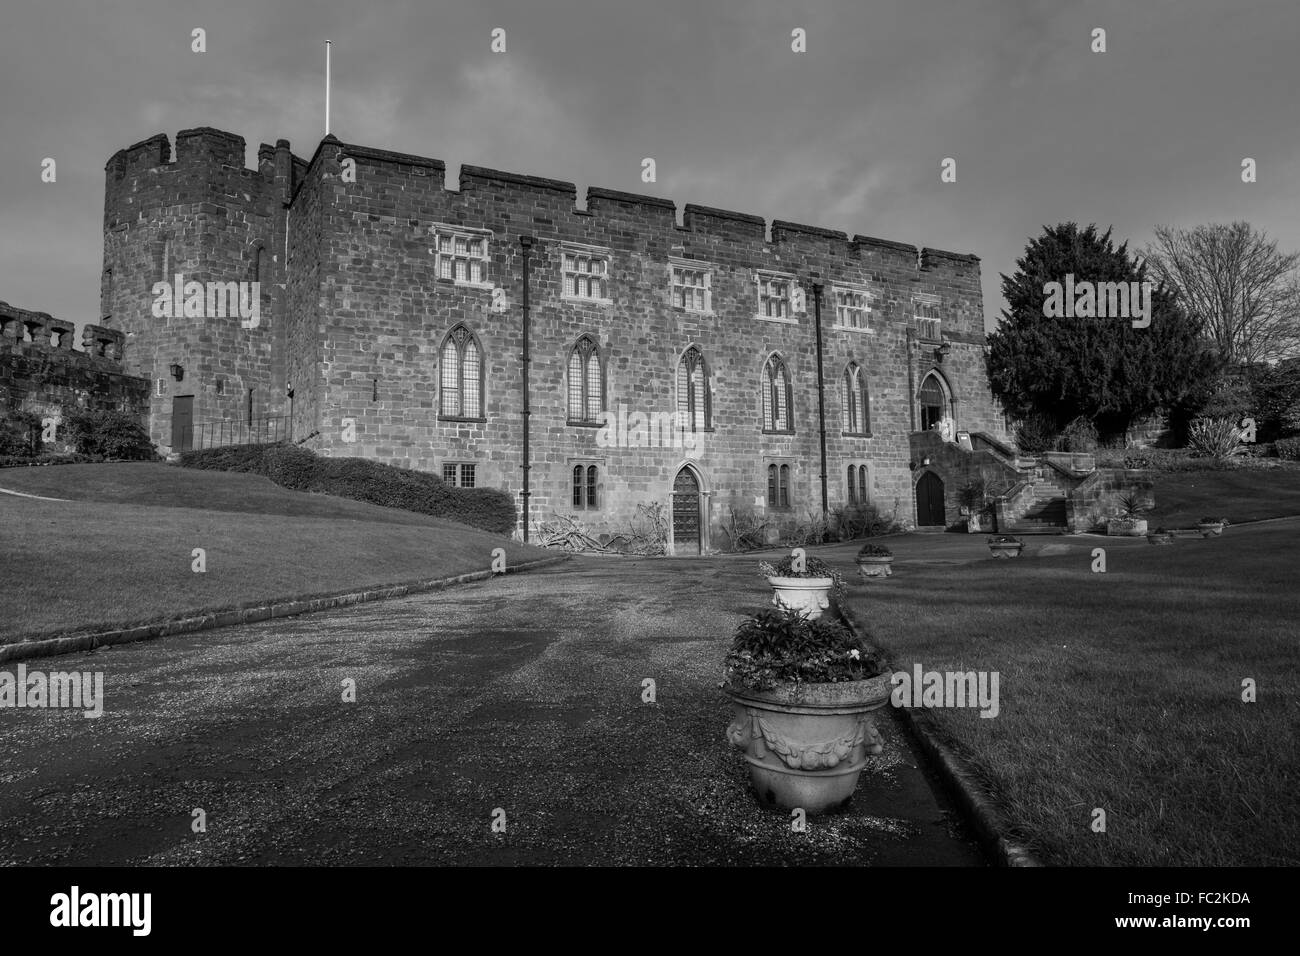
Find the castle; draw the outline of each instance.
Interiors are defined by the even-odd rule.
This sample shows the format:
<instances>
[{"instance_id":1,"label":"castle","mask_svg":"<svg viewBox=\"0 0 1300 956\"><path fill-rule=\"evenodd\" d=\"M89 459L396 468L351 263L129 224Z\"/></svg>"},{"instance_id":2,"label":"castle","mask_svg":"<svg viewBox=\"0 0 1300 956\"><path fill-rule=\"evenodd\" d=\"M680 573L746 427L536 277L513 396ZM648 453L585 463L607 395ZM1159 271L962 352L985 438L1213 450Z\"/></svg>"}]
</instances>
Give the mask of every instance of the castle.
<instances>
[{"instance_id":1,"label":"castle","mask_svg":"<svg viewBox=\"0 0 1300 956\"><path fill-rule=\"evenodd\" d=\"M453 484L500 487L517 496L523 535L555 514L574 515L593 533L615 534L636 518L638 504L661 503L671 515L670 550L678 555L722 548L730 516L744 512L793 523L831 508L868 500L922 526L953 524L964 451L1000 448L1008 429L986 381L980 271L977 257L779 221L708 207L687 204L680 219L670 200L591 187L580 210L573 183L462 165L457 189L447 189L443 161L323 139L309 161L294 155L287 140L259 146L257 169L244 168L245 140L213 128L178 133L174 160L167 136L157 135L116 153L106 165L101 329L121 332L124 368L148 381L151 436L164 452L177 452L220 434L297 440L324 455L365 457L438 474Z\"/></svg>"}]
</instances>

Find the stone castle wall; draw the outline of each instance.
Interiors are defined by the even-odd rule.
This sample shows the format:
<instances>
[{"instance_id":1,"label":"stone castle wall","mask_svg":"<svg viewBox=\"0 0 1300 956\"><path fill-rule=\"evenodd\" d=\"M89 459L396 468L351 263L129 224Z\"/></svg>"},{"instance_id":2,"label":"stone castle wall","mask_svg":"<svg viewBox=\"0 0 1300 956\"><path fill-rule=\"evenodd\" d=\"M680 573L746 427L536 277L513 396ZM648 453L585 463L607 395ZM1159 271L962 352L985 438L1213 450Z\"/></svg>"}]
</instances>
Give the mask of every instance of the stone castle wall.
<instances>
[{"instance_id":1,"label":"stone castle wall","mask_svg":"<svg viewBox=\"0 0 1300 956\"><path fill-rule=\"evenodd\" d=\"M909 436L917 427L916 389L931 370L943 378L959 428L1006 435L985 377L979 261L973 257L778 221L697 205L678 211L671 201L592 187L581 210L573 183L465 166L452 190L442 161L324 140L309 163L292 156L286 141L260 148L258 170L243 168L243 139L204 128L179 133L175 163L162 135L117 153L107 167L104 324L125 331L130 366L163 383L151 406L154 438L166 447L172 394L195 394L195 421L243 417L248 387L255 389L257 414L293 413L292 434L325 454L363 456L439 474L448 462L473 462L478 485L522 491L522 236L531 236L531 477L533 523L572 512L572 467L598 465L600 507L579 515L591 530L620 530L642 502L668 504L675 475L688 463L701 482L709 546L732 508L767 513L767 465L789 465L792 508L769 516L785 524L821 511L813 284L821 282L829 505L845 504L848 466L867 465L873 500L909 519L914 513ZM696 447L599 447L597 429L567 421L568 354L582 334L596 340L604 373L604 408L648 415L676 411L676 364L689 345L698 347L707 361L713 420ZM260 244L264 287L260 328L244 331L236 319L153 318L149 288L168 271L218 282L251 277ZM439 417L440 349L458 323L470 330L484 353L484 413L481 421L449 421ZM433 230L441 225L488 231L488 272L482 288L437 277ZM562 295L562 252L568 242L609 254L609 302L581 302ZM763 433L760 384L764 361L779 354L793 379L793 433ZM757 270L790 275L807 293L807 312L787 320L758 318ZM670 258L703 261L711 271L712 313L690 313L670 301ZM851 360L866 373L871 405L869 437L843 434L842 372ZM834 289L838 282L864 289L873 297L869 331L836 329ZM914 296L937 302L947 354L915 336ZM186 381L174 384L164 371L172 361L186 366Z\"/></svg>"},{"instance_id":2,"label":"stone castle wall","mask_svg":"<svg viewBox=\"0 0 1300 956\"><path fill-rule=\"evenodd\" d=\"M773 222L770 240L759 217L688 205L678 226L674 204L665 200L591 188L580 210L574 184L465 166L456 190L447 190L442 162L325 140L309 167L293 214L318 217L321 228L290 233L290 263L320 261L318 305L308 293L293 298L291 327L308 330L314 314L330 317L315 335L320 357L317 393L298 404L295 431L319 430L318 448L331 455L360 455L437 473L448 460L477 462L479 483L521 491L522 234L530 236L533 520L572 511L572 466L599 465L601 512L581 515L588 527L614 529L632 518L637 503L668 502L675 475L687 461L699 472L714 535L731 507L766 512L766 464L791 465L791 520L821 510L816 360L811 278L824 282L823 325L829 502L834 507L845 503L848 464L869 465L873 499L909 518L913 512L908 436L916 426L913 393L926 373L937 369L953 392L959 427L1005 434L982 371L984 334L978 262L975 258L781 222ZM597 340L605 373L605 409L670 413L676 409L675 371L683 350L696 344L708 363L714 425L697 448L599 448L596 429L568 423L565 402L568 353L584 333ZM473 332L486 355L485 421L443 422L438 416L439 352L448 331L461 322ZM475 288L436 277L433 230L439 224L490 230L488 287ZM564 298L561 258L566 242L593 246L610 254L609 305ZM763 434L759 383L764 361L780 354L793 378L793 435ZM759 269L791 274L809 290L808 312L788 322L759 319L755 275ZM712 315L691 313L670 303L669 257L706 261L712 270ZM871 401L871 437L846 437L841 419L841 376L849 360L866 369ZM914 293L938 296L949 353L942 360L910 337ZM866 288L875 296L869 332L835 329L833 287L837 281ZM344 441L344 419L356 422L356 442ZM345 182L342 163L354 162L356 182ZM494 294L504 296L506 311L493 310ZM306 344L291 350L300 362Z\"/></svg>"},{"instance_id":3,"label":"stone castle wall","mask_svg":"<svg viewBox=\"0 0 1300 956\"><path fill-rule=\"evenodd\" d=\"M243 138L203 127L178 133L174 162L167 137L161 134L116 153L106 166L104 266L101 295L101 323L126 334L126 368L153 381L150 403L151 437L161 446L169 446L173 397L193 395L195 423L247 417L250 388L256 417L283 414L284 376L283 279L281 274L286 210L294 164L286 143L260 148L258 169L245 169ZM178 273L185 283L260 282L258 327L244 329L237 317L154 317L155 282L175 283ZM174 363L185 369L178 382L166 370Z\"/></svg>"}]
</instances>

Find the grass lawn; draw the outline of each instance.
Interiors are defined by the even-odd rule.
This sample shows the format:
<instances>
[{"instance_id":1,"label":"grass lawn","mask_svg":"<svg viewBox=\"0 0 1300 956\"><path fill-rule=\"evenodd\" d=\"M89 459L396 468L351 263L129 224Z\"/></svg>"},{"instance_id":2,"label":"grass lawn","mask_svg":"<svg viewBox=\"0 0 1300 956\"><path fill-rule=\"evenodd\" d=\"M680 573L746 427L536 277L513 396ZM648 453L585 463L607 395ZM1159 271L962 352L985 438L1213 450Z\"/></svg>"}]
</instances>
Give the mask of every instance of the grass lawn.
<instances>
[{"instance_id":1,"label":"grass lawn","mask_svg":"<svg viewBox=\"0 0 1300 956\"><path fill-rule=\"evenodd\" d=\"M287 491L258 476L186 469L151 463L73 465L0 471L0 488L74 500L54 502L0 495L0 571L6 586L0 590L0 642L142 623L308 595L325 595L363 587L445 577L490 567L493 548L505 547L508 563L542 557L546 552L453 522L338 498ZM206 572L192 571L194 548L205 550Z\"/></svg>"},{"instance_id":2,"label":"grass lawn","mask_svg":"<svg viewBox=\"0 0 1300 956\"><path fill-rule=\"evenodd\" d=\"M1295 813L1300 772L1300 662L1296 634L1300 603L1294 572L1300 561L1300 521L1231 529L1220 539L1179 538L1172 547L1108 546L1103 538L1076 539L1058 553L1005 560L982 558L965 564L931 563L901 553L888 580L852 588L849 600L898 669L999 672L1000 714L982 719L976 709L932 709L925 715L974 764L1024 841L1049 865L1300 865L1300 814ZM1090 550L1107 546L1108 572L1092 574ZM1242 703L1242 678L1255 679L1259 702ZM1106 810L1106 833L1091 830L1094 807Z\"/></svg>"},{"instance_id":3,"label":"grass lawn","mask_svg":"<svg viewBox=\"0 0 1300 956\"><path fill-rule=\"evenodd\" d=\"M1193 527L1202 516L1222 516L1236 522L1300 515L1300 465L1288 462L1280 468L1243 468L1221 471L1196 471L1152 474L1156 509L1148 517L1150 527L1162 526L1178 528Z\"/></svg>"}]
</instances>

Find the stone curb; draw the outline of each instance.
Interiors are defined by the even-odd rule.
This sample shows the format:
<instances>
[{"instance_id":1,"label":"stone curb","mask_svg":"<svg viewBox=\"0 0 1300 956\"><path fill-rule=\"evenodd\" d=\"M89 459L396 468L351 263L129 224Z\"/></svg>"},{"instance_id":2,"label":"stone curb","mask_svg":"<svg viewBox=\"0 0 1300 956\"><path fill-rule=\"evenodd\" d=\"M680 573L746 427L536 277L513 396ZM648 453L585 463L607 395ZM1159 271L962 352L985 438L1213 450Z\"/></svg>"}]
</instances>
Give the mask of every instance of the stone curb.
<instances>
[{"instance_id":1,"label":"stone curb","mask_svg":"<svg viewBox=\"0 0 1300 956\"><path fill-rule=\"evenodd\" d=\"M1035 859L1027 848L1009 835L1009 828L1004 817L967 762L944 743L928 715L910 708L893 707L940 777L955 796L958 804L985 849L1002 865L1010 867L1041 867L1041 863ZM857 636L868 643L865 631L846 602L839 602L838 608L840 615Z\"/></svg>"},{"instance_id":2,"label":"stone curb","mask_svg":"<svg viewBox=\"0 0 1300 956\"><path fill-rule=\"evenodd\" d=\"M154 639L160 637L292 616L416 593L439 590L452 586L487 579L495 575L489 569L445 578L375 587L321 597L283 600L253 607L222 610L199 615L121 629L20 642L0 645L0 664L12 661L92 650L99 647ZM507 573L516 573L547 566L568 560L568 555L537 559L507 567Z\"/></svg>"}]
</instances>

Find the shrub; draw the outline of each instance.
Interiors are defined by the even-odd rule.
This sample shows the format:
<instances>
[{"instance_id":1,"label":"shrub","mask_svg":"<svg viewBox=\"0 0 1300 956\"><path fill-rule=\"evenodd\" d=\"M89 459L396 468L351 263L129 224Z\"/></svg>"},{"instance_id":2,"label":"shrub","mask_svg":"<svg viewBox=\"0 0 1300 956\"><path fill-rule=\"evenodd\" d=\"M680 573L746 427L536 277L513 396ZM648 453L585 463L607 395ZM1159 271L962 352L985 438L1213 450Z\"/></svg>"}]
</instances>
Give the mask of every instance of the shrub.
<instances>
[{"instance_id":1,"label":"shrub","mask_svg":"<svg viewBox=\"0 0 1300 956\"><path fill-rule=\"evenodd\" d=\"M1197 411L1198 417L1204 419L1229 419L1236 423L1251 412L1254 401L1251 384L1241 376L1223 376L1216 384L1204 403Z\"/></svg>"},{"instance_id":2,"label":"shrub","mask_svg":"<svg viewBox=\"0 0 1300 956\"><path fill-rule=\"evenodd\" d=\"M1040 455L1054 448L1057 436L1053 422L1045 416L1036 416L1029 418L1019 424L1016 430L1016 443L1020 451L1028 455Z\"/></svg>"},{"instance_id":3,"label":"shrub","mask_svg":"<svg viewBox=\"0 0 1300 956\"><path fill-rule=\"evenodd\" d=\"M893 552L889 549L884 547L871 544L866 544L857 553L857 557L861 558L866 557L893 557Z\"/></svg>"},{"instance_id":4,"label":"shrub","mask_svg":"<svg viewBox=\"0 0 1300 956\"><path fill-rule=\"evenodd\" d=\"M845 540L889 534L900 530L901 526L893 515L887 515L873 502L853 503L843 508L832 509L830 517L830 525L833 535L840 540Z\"/></svg>"},{"instance_id":5,"label":"shrub","mask_svg":"<svg viewBox=\"0 0 1300 956\"><path fill-rule=\"evenodd\" d=\"M1218 459L1211 457L1195 457L1192 449L1165 449L1153 448L1128 453L1124 459L1124 467L1132 469L1147 469L1160 472L1178 473L1184 472L1229 470L1237 466L1232 459Z\"/></svg>"},{"instance_id":6,"label":"shrub","mask_svg":"<svg viewBox=\"0 0 1300 956\"><path fill-rule=\"evenodd\" d=\"M28 458L41 453L41 421L38 415L28 412L18 412L0 420L0 457Z\"/></svg>"},{"instance_id":7,"label":"shrub","mask_svg":"<svg viewBox=\"0 0 1300 956\"><path fill-rule=\"evenodd\" d=\"M1274 445L1277 456L1281 459L1289 461L1295 461L1300 460L1300 438L1277 439Z\"/></svg>"},{"instance_id":8,"label":"shrub","mask_svg":"<svg viewBox=\"0 0 1300 956\"><path fill-rule=\"evenodd\" d=\"M1118 517L1125 519L1136 519L1152 510L1139 495L1119 495L1118 500Z\"/></svg>"},{"instance_id":9,"label":"shrub","mask_svg":"<svg viewBox=\"0 0 1300 956\"><path fill-rule=\"evenodd\" d=\"M34 456L21 455L15 456L8 456L0 455L0 468L56 465L99 462L105 460L100 456L92 456L73 453L44 453Z\"/></svg>"},{"instance_id":10,"label":"shrub","mask_svg":"<svg viewBox=\"0 0 1300 956\"><path fill-rule=\"evenodd\" d=\"M181 453L179 462L182 466L197 469L247 473L265 474L265 457L270 449L283 446L279 445L237 445L217 448L187 451Z\"/></svg>"},{"instance_id":11,"label":"shrub","mask_svg":"<svg viewBox=\"0 0 1300 956\"><path fill-rule=\"evenodd\" d=\"M959 504L968 511L975 512L982 510L985 506L988 495L987 483L983 477L978 477L969 481L959 489L958 498Z\"/></svg>"},{"instance_id":12,"label":"shrub","mask_svg":"<svg viewBox=\"0 0 1300 956\"><path fill-rule=\"evenodd\" d=\"M794 682L831 683L863 680L880 675L887 669L882 658L840 623L820 619L809 621L797 612L787 609L768 609L743 622L738 629L725 660L724 685L750 690L768 690L777 684Z\"/></svg>"},{"instance_id":13,"label":"shrub","mask_svg":"<svg viewBox=\"0 0 1300 956\"><path fill-rule=\"evenodd\" d=\"M134 416L117 410L77 410L66 414L62 423L66 440L81 454L120 460L153 460L159 457L147 431Z\"/></svg>"},{"instance_id":14,"label":"shrub","mask_svg":"<svg viewBox=\"0 0 1300 956\"><path fill-rule=\"evenodd\" d=\"M1057 450L1065 452L1092 452L1096 450L1098 443L1098 432L1094 424L1081 415L1070 422L1058 437L1056 442Z\"/></svg>"},{"instance_id":15,"label":"shrub","mask_svg":"<svg viewBox=\"0 0 1300 956\"><path fill-rule=\"evenodd\" d=\"M517 523L514 499L504 491L488 488L460 488L448 485L434 475L358 458L323 458L307 449L294 445L277 444L264 446L236 446L183 453L179 462L186 467L262 474L276 484L294 491L322 493L447 519L496 533L510 533Z\"/></svg>"},{"instance_id":16,"label":"shrub","mask_svg":"<svg viewBox=\"0 0 1300 956\"><path fill-rule=\"evenodd\" d=\"M1195 420L1190 424L1188 433L1189 441L1193 448L1202 455L1222 461L1240 452L1241 430L1231 418L1201 418Z\"/></svg>"}]
</instances>

